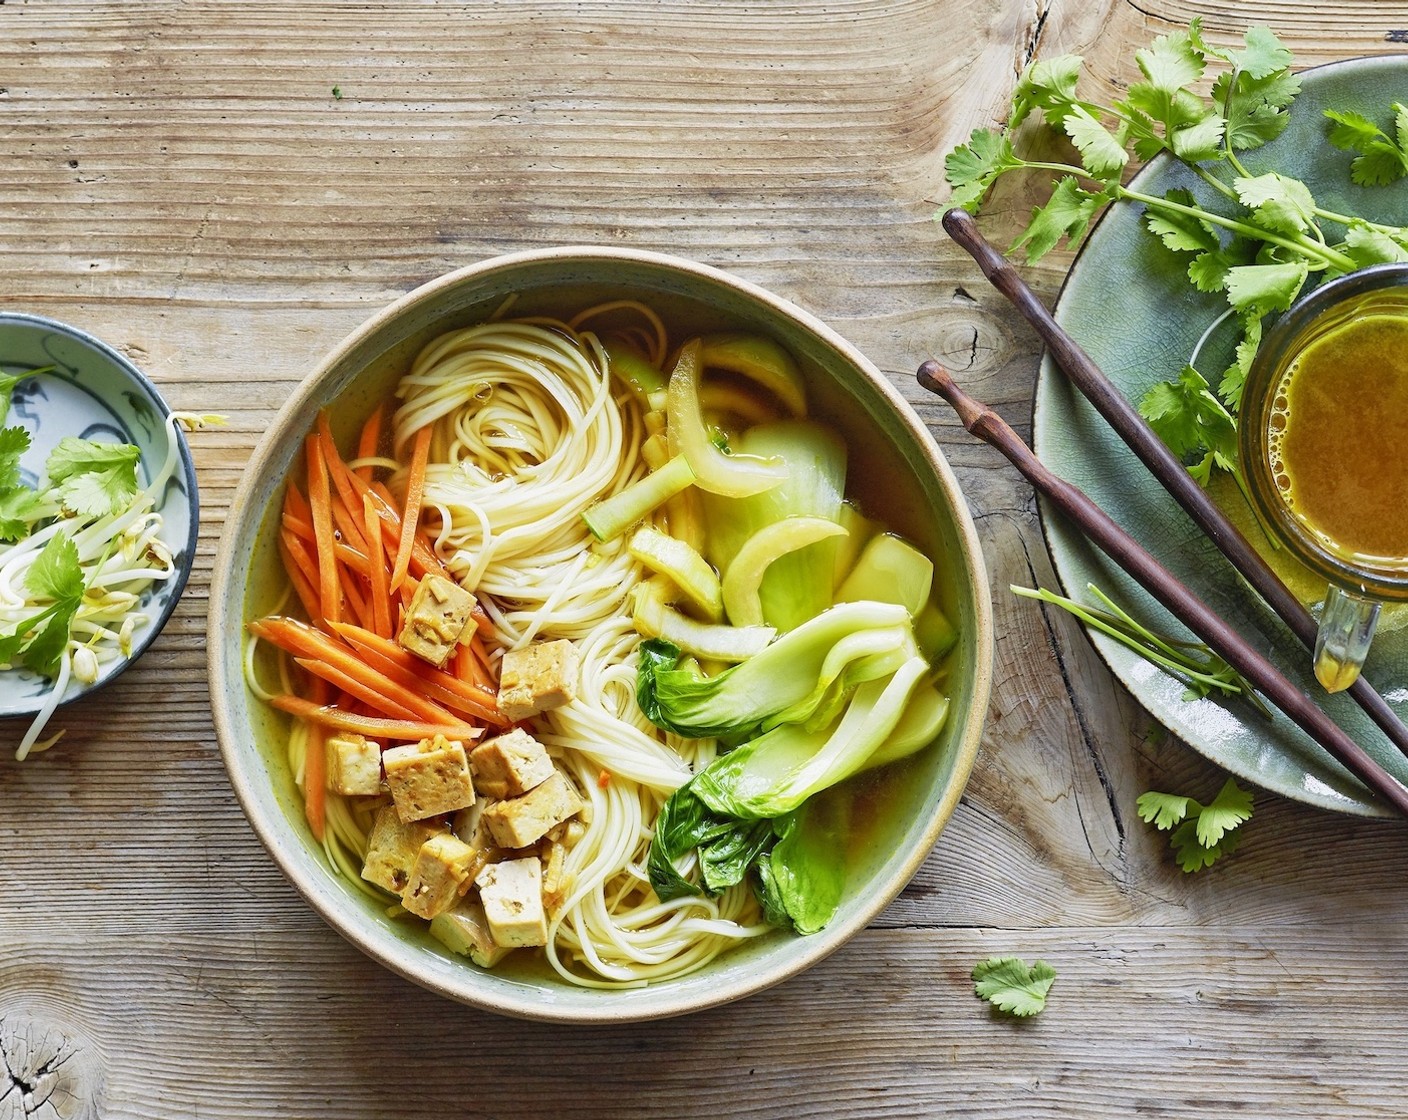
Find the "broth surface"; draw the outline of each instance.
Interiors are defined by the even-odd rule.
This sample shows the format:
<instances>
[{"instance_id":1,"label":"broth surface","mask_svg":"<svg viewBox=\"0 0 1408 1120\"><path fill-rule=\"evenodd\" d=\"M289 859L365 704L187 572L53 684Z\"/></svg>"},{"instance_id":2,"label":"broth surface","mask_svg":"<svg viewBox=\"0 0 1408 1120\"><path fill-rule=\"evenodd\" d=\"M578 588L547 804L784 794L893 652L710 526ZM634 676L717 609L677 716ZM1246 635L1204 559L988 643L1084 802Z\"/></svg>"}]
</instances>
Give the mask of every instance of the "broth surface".
<instances>
[{"instance_id":1,"label":"broth surface","mask_svg":"<svg viewBox=\"0 0 1408 1120\"><path fill-rule=\"evenodd\" d=\"M1400 302L1397 312L1382 310L1352 317L1315 340L1294 358L1281 381L1270 420L1273 475L1282 497L1296 518L1330 550L1351 562L1374 561L1380 566L1408 567L1408 303Z\"/></svg>"}]
</instances>

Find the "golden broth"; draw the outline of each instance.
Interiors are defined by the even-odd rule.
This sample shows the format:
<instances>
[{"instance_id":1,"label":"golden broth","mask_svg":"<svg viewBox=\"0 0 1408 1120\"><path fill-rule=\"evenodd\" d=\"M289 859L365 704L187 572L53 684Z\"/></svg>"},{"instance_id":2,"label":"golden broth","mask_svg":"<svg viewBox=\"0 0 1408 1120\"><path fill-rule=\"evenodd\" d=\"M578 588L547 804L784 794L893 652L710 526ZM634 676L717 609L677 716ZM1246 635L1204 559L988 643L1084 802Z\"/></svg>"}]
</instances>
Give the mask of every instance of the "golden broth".
<instances>
[{"instance_id":1,"label":"golden broth","mask_svg":"<svg viewBox=\"0 0 1408 1120\"><path fill-rule=\"evenodd\" d=\"M1268 424L1271 473L1281 498L1292 514L1327 550L1351 564L1367 563L1380 567L1408 567L1408 293L1373 293L1352 303L1330 328L1319 334L1293 357L1278 383Z\"/></svg>"}]
</instances>

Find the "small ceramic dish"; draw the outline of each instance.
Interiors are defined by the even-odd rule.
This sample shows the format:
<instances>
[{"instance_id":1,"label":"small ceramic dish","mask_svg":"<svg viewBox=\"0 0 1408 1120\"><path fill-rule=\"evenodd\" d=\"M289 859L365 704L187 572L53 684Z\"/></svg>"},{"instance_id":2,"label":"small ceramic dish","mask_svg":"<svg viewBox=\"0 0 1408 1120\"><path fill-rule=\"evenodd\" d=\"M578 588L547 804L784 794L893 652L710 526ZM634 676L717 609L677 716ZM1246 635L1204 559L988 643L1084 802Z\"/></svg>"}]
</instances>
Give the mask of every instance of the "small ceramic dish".
<instances>
[{"instance_id":1,"label":"small ceramic dish","mask_svg":"<svg viewBox=\"0 0 1408 1120\"><path fill-rule=\"evenodd\" d=\"M54 371L17 385L5 425L25 427L32 442L20 461L22 481L31 485L43 474L50 453L65 435L136 446L139 450L138 485L147 485L161 468L169 453L168 407L151 381L119 352L77 328L41 316L0 311L0 372L11 376L50 366ZM198 502L194 465L184 437L176 430L178 463L156 505L164 520L159 536L172 554L175 569L168 579L152 584L139 608L149 621L134 632L130 655L106 661L91 685L71 679L60 702L65 705L102 687L135 662L157 637L176 606L188 579L197 540ZM54 684L25 668L0 672L0 718L34 716L44 704Z\"/></svg>"}]
</instances>

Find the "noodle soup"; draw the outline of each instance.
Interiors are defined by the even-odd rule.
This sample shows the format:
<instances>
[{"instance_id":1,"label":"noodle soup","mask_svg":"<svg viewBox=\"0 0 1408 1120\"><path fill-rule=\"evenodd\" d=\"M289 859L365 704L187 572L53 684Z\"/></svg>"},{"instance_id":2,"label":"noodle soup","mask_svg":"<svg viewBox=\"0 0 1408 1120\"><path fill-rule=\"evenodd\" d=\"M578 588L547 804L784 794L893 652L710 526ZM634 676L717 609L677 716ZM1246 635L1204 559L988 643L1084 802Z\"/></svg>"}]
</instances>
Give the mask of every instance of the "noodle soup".
<instances>
[{"instance_id":1,"label":"noodle soup","mask_svg":"<svg viewBox=\"0 0 1408 1120\"><path fill-rule=\"evenodd\" d=\"M716 1003L719 980L755 976L760 962L785 960L787 971L831 949L873 910L875 882L895 879L895 867L914 861L916 838L932 837L971 760L974 673L967 558L954 548L953 528L934 518L918 449L876 435L887 401L857 401L852 388L816 374L805 345L795 347L807 393L807 416L843 440L848 456L846 495L878 534L897 531L939 561L930 601L958 622L959 648L925 665L924 683L952 693L958 715L906 757L867 769L858 763L812 799L849 823L839 839L844 894L821 932L801 940L767 923L751 876L720 889L662 899L648 873L653 826L670 797L737 741L733 737L681 735L650 722L638 707L641 588L660 578L630 553L631 533L596 541L585 529L581 514L653 474L651 394L590 370L595 349L625 342L667 373L687 340L755 325L667 290L573 323L572 314L602 301L603 291L529 286L495 324L482 308L407 334L371 355L351 353L341 359L359 371L322 428L344 468L385 484L390 506L405 510L418 432L427 428L419 533L449 575L479 598L478 669L465 668L464 681L500 673L505 651L566 640L581 658L572 701L517 721L541 746L582 807L506 855L535 859L556 888L549 891L546 945L515 950L493 962L491 991L554 983L629 992L668 980L670 989ZM408 904L362 880L377 813L387 811L387 793L342 796L334 792L325 796L322 845L335 897L365 892L362 907L373 925L437 951L446 966L473 973L475 966L450 956L422 923L396 908ZM290 820L306 812L311 741L319 736L306 704L368 716L367 704L325 694L304 699L293 721L257 703L250 715ZM282 535L301 531L283 493L270 505L247 584L247 619L318 612L313 563L299 592L279 554ZM249 663L251 688L267 698L306 691L308 656L277 654L265 631ZM724 444L757 420L787 419L772 390L742 408L751 418L713 416ZM524 371L561 346L559 375L543 380L504 373L503 350L519 348ZM385 401L395 401L373 454L358 438L364 420ZM376 630L374 612L354 605L337 626ZM715 369L705 378L736 396L748 378ZM293 460L292 486L311 493L302 448ZM668 532L679 516L661 506L644 519ZM504 726L489 722L466 747L501 736ZM719 677L728 665L703 658L701 678ZM670 607L701 626L709 621L677 599ZM412 558L406 565L412 581L428 580L430 570ZM431 825L453 834L456 814L446 811ZM499 355L486 367L478 343L495 346ZM655 1006L655 997L631 996L625 1006ZM586 354L576 385L565 370ZM388 571L397 533L384 534ZM484 891L472 876L464 899Z\"/></svg>"}]
</instances>

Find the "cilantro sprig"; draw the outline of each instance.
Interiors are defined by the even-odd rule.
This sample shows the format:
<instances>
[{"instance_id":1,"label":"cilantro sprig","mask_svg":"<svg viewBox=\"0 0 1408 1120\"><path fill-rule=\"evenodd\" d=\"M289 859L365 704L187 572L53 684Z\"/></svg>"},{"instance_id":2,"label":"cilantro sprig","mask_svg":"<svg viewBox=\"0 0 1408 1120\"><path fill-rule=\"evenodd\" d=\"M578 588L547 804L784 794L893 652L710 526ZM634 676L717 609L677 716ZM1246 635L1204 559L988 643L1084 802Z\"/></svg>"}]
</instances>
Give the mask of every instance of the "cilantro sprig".
<instances>
[{"instance_id":1,"label":"cilantro sprig","mask_svg":"<svg viewBox=\"0 0 1408 1120\"><path fill-rule=\"evenodd\" d=\"M1197 700L1215 693L1242 696L1267 718L1272 714L1250 683L1229 664L1203 643L1177 639L1154 630L1135 619L1092 582L1086 589L1102 606L1092 607L1042 588L1033 589L1011 584L1010 590L1018 596L1037 600L1064 609L1090 628L1107 635L1176 678L1186 686L1183 700Z\"/></svg>"},{"instance_id":2,"label":"cilantro sprig","mask_svg":"<svg viewBox=\"0 0 1408 1120\"><path fill-rule=\"evenodd\" d=\"M1048 963L1039 960L1030 966L1019 957L989 958L975 967L970 975L975 985L975 996L986 1000L999 1011L1017 1017L1028 1017L1036 1015L1044 1009L1047 996L1056 978L1056 972Z\"/></svg>"},{"instance_id":3,"label":"cilantro sprig","mask_svg":"<svg viewBox=\"0 0 1408 1120\"><path fill-rule=\"evenodd\" d=\"M1186 874L1210 866L1224 855L1230 854L1239 846L1241 838L1240 826L1252 817L1253 798L1230 777L1214 799L1206 807L1190 797L1150 791L1137 798L1136 807L1141 819L1162 831L1171 831L1170 842L1179 865Z\"/></svg>"},{"instance_id":4,"label":"cilantro sprig","mask_svg":"<svg viewBox=\"0 0 1408 1120\"><path fill-rule=\"evenodd\" d=\"M1006 125L978 131L948 155L945 169L954 204L977 214L995 181L1013 172L1036 172L1054 180L1049 199L1035 209L1014 244L1033 264L1061 243L1078 241L1107 204L1124 201L1142 206L1144 225L1179 261L1197 291L1221 294L1239 331L1234 360L1219 376L1207 377L1196 366L1196 354L1175 377L1154 387L1140 405L1144 417L1205 485L1214 469L1236 471L1235 428L1243 380L1260 342L1263 317L1288 308L1312 275L1335 276L1377 263L1408 260L1408 230L1321 208L1306 183L1275 171L1252 175L1240 156L1265 145L1285 131L1300 85L1289 49L1266 27L1249 27L1239 49L1208 44L1196 18L1187 29L1159 37L1134 55L1143 79L1129 86L1126 96L1103 105L1080 96L1081 61L1077 55L1041 60L1026 69L1016 87ZM1329 142L1358 154L1350 166L1353 181L1366 185L1391 183L1408 174L1408 108L1397 102L1387 129L1358 114L1330 111ZM1212 193L1207 205L1183 188L1152 195L1124 183L1132 159L1146 161L1163 152L1186 165ZM1074 163L1036 157L1030 118L1069 141L1076 152Z\"/></svg>"}]
</instances>

